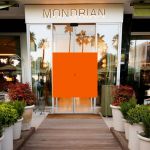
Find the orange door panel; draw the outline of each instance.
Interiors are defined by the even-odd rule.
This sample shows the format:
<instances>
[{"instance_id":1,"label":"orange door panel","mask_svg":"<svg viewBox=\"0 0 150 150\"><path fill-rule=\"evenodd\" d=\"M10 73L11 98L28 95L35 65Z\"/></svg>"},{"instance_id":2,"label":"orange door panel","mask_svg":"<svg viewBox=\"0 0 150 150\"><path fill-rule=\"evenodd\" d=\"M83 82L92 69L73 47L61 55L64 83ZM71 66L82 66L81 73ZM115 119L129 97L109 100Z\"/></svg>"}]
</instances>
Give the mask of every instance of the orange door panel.
<instances>
[{"instance_id":1,"label":"orange door panel","mask_svg":"<svg viewBox=\"0 0 150 150\"><path fill-rule=\"evenodd\" d=\"M53 97L64 97L68 98L75 97L82 97L86 98L91 97L96 97L97 95L97 53L53 53Z\"/></svg>"}]
</instances>

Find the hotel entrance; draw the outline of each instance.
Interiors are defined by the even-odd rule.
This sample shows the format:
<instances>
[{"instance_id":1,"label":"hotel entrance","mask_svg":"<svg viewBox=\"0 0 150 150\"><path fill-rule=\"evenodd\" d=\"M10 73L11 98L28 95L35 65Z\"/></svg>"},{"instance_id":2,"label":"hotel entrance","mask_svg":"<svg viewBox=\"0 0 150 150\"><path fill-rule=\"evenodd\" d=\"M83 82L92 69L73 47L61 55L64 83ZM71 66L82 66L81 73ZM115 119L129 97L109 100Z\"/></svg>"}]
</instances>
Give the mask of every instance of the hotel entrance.
<instances>
[{"instance_id":1,"label":"hotel entrance","mask_svg":"<svg viewBox=\"0 0 150 150\"><path fill-rule=\"evenodd\" d=\"M71 53L73 57L73 55L79 53L77 54L84 53L89 53L93 52L96 53L95 39L96 31L96 24L85 24L71 23L69 24L53 24L53 34L52 32L53 40L53 52L56 54L66 54ZM87 98L75 97L68 98L62 97L55 97L54 100L54 111L57 113L92 113L94 110L94 106L96 98L86 97ZM71 75L69 70L71 70L77 72L75 67L74 69L70 61L70 67L72 68L67 68L67 70L65 70L65 65L64 67L64 71L69 72L67 73ZM71 87L72 90L74 84L73 81L71 80L70 88L65 92L70 92ZM84 64L87 66L82 66L83 70L87 68L88 64ZM58 75L54 75L55 74L55 72L52 77L54 78ZM55 71L55 66L53 66L53 71ZM87 76L86 71L84 75L85 76ZM86 81L89 82L90 78ZM61 66L64 63L60 63ZM55 84L55 79L53 83L54 84ZM55 85L52 87L55 88ZM64 76L63 81L65 78ZM55 65L55 63L52 64ZM97 62L97 57L96 60ZM81 66L76 66L79 67ZM60 84L62 83L57 83ZM80 89L83 90L85 89Z\"/></svg>"},{"instance_id":2,"label":"hotel entrance","mask_svg":"<svg viewBox=\"0 0 150 150\"><path fill-rule=\"evenodd\" d=\"M92 4L93 5L84 5L84 10L82 6L83 5L26 5L25 11L27 27L27 40L28 52L26 55L30 64L31 70L28 67L28 72L26 76L28 82L32 83L32 88L38 98L43 97L45 106L49 109L51 113L92 113L99 112L100 106L104 112L109 109L109 105L111 97L111 93L107 89L112 87L114 85L119 85L120 79L120 65L123 61L121 63L121 38L123 15L122 5L118 4L113 5L111 4L107 5L103 4L96 5ZM97 91L93 94L91 91Z\"/></svg>"}]
</instances>

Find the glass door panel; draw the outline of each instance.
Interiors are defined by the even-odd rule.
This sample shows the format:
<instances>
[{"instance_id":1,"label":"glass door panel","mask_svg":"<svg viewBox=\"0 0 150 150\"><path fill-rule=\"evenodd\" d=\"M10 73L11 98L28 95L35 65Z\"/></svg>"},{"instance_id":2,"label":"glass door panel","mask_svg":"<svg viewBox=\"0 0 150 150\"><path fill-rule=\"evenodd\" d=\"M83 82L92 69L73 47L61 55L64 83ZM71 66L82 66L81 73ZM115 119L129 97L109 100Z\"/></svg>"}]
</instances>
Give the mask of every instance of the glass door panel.
<instances>
[{"instance_id":1,"label":"glass door panel","mask_svg":"<svg viewBox=\"0 0 150 150\"><path fill-rule=\"evenodd\" d=\"M67 24L53 24L53 52L57 52L59 53L64 52L62 53L66 52L66 53L70 52L70 49L72 49L70 42L71 42L70 39L70 35L66 32L66 28ZM53 112L60 113L72 113L73 111L73 98L64 98L64 97L62 98L58 97L54 99L54 101L55 107L54 105L55 111Z\"/></svg>"},{"instance_id":2,"label":"glass door panel","mask_svg":"<svg viewBox=\"0 0 150 150\"><path fill-rule=\"evenodd\" d=\"M90 112L88 113L93 112L93 106L92 99L90 98L77 98L76 96L75 101L75 112L80 113L85 113Z\"/></svg>"},{"instance_id":3,"label":"glass door panel","mask_svg":"<svg viewBox=\"0 0 150 150\"><path fill-rule=\"evenodd\" d=\"M75 52L81 52L85 53L90 52L96 52L96 25L94 24L80 24L76 27L74 27L74 36L75 34L74 41L74 46ZM92 113L94 110L94 104L92 98L87 98L75 97L74 100L74 109L76 113ZM85 67L87 67L86 65Z\"/></svg>"},{"instance_id":4,"label":"glass door panel","mask_svg":"<svg viewBox=\"0 0 150 150\"><path fill-rule=\"evenodd\" d=\"M119 48L118 50L119 40L119 25L117 24L97 24L97 44L98 62L98 94L97 101L100 101L101 103L101 111L104 116L111 116L111 110L109 106L112 100L112 96L111 92L112 86L116 84L117 79L117 75L118 57L118 52L120 52Z\"/></svg>"},{"instance_id":5,"label":"glass door panel","mask_svg":"<svg viewBox=\"0 0 150 150\"><path fill-rule=\"evenodd\" d=\"M73 102L72 98L57 98L57 112L60 113L64 113L69 112L67 113L71 112L69 113L73 112Z\"/></svg>"},{"instance_id":6,"label":"glass door panel","mask_svg":"<svg viewBox=\"0 0 150 150\"><path fill-rule=\"evenodd\" d=\"M48 25L44 24L34 24L29 26L29 32L28 30L30 37L29 36L30 42L30 49L31 67L32 84L32 88L36 95L37 99L36 105L40 107L39 108L44 105L51 106L52 106L52 63L52 36L51 38L52 32L51 24ZM44 99L43 100L41 103L40 98Z\"/></svg>"}]
</instances>

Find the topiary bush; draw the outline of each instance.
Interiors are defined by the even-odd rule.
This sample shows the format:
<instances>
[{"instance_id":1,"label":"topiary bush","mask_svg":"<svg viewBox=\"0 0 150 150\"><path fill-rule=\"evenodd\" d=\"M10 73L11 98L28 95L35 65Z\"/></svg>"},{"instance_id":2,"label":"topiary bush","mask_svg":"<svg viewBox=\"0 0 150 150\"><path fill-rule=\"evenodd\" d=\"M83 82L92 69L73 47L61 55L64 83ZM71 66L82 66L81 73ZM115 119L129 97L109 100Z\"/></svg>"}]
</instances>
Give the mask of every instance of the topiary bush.
<instances>
[{"instance_id":1,"label":"topiary bush","mask_svg":"<svg viewBox=\"0 0 150 150\"><path fill-rule=\"evenodd\" d=\"M146 106L144 105L136 105L136 107L135 108L131 108L127 113L128 117L127 119L130 124L138 123L142 122L142 120L144 116L143 117L143 112L147 111L148 110Z\"/></svg>"},{"instance_id":2,"label":"topiary bush","mask_svg":"<svg viewBox=\"0 0 150 150\"><path fill-rule=\"evenodd\" d=\"M0 117L1 123L3 127L8 127L12 125L16 122L17 122L18 117L18 113L17 112L13 107L14 106L9 105L11 104L4 103L0 105Z\"/></svg>"},{"instance_id":3,"label":"topiary bush","mask_svg":"<svg viewBox=\"0 0 150 150\"><path fill-rule=\"evenodd\" d=\"M10 102L10 106L11 104L16 111L17 111L18 115L18 119L21 119L26 105L24 101L19 101L18 100Z\"/></svg>"},{"instance_id":4,"label":"topiary bush","mask_svg":"<svg viewBox=\"0 0 150 150\"><path fill-rule=\"evenodd\" d=\"M147 138L150 138L150 111L148 110L146 111L144 111L142 115L143 116L142 120L144 129L144 134L141 135Z\"/></svg>"},{"instance_id":5,"label":"topiary bush","mask_svg":"<svg viewBox=\"0 0 150 150\"><path fill-rule=\"evenodd\" d=\"M135 108L136 106L136 101L135 97L133 97L128 101L130 102L125 102L121 103L120 107L120 111L121 111L124 118L124 119L128 119L128 113L127 115L128 111L132 108Z\"/></svg>"}]
</instances>

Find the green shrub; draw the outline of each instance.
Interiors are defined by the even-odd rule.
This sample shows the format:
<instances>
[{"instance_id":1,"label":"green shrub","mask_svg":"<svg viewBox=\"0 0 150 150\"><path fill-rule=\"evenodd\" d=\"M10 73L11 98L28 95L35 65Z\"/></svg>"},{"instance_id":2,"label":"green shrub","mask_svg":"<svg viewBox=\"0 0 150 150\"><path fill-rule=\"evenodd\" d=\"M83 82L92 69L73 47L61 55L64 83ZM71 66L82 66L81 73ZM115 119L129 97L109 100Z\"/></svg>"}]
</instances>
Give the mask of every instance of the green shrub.
<instances>
[{"instance_id":1,"label":"green shrub","mask_svg":"<svg viewBox=\"0 0 150 150\"><path fill-rule=\"evenodd\" d=\"M17 101L10 102L10 106L11 104L15 110L16 108L16 110L18 114L18 119L21 119L24 111L25 105L26 105L25 102L16 100Z\"/></svg>"},{"instance_id":2,"label":"green shrub","mask_svg":"<svg viewBox=\"0 0 150 150\"><path fill-rule=\"evenodd\" d=\"M15 121L16 123L18 118L18 114L17 111L13 108L14 107L9 104L5 103L4 103L0 105L0 117L1 123L3 127L8 127L15 123Z\"/></svg>"},{"instance_id":3,"label":"green shrub","mask_svg":"<svg viewBox=\"0 0 150 150\"><path fill-rule=\"evenodd\" d=\"M150 111L150 105L146 105L149 111Z\"/></svg>"},{"instance_id":4,"label":"green shrub","mask_svg":"<svg viewBox=\"0 0 150 150\"><path fill-rule=\"evenodd\" d=\"M127 119L130 124L138 123L142 122L143 116L143 112L148 110L146 106L142 105L136 105L136 107L135 108L131 108L127 113L128 117Z\"/></svg>"},{"instance_id":5,"label":"green shrub","mask_svg":"<svg viewBox=\"0 0 150 150\"><path fill-rule=\"evenodd\" d=\"M135 108L136 104L136 100L133 96L129 101L130 102L124 102L119 106L121 107L120 110L122 113L124 117L124 119L128 119L128 114L127 113L131 108Z\"/></svg>"},{"instance_id":6,"label":"green shrub","mask_svg":"<svg viewBox=\"0 0 150 150\"><path fill-rule=\"evenodd\" d=\"M150 138L150 111L148 110L143 112L143 116L142 120L144 129L144 135L142 135L148 138Z\"/></svg>"}]
</instances>

